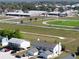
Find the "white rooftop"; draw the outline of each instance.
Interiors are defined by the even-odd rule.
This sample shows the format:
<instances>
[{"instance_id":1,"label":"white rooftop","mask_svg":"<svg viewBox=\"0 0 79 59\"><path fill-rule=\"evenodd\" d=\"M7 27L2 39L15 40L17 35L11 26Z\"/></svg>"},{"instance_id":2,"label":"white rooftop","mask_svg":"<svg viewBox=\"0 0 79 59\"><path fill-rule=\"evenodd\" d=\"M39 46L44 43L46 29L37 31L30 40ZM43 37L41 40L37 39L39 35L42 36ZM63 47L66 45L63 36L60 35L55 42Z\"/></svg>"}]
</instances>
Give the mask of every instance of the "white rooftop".
<instances>
[{"instance_id":1,"label":"white rooftop","mask_svg":"<svg viewBox=\"0 0 79 59\"><path fill-rule=\"evenodd\" d=\"M11 38L9 41L9 42L19 44L25 41L28 42L30 42L22 39L15 38Z\"/></svg>"}]
</instances>

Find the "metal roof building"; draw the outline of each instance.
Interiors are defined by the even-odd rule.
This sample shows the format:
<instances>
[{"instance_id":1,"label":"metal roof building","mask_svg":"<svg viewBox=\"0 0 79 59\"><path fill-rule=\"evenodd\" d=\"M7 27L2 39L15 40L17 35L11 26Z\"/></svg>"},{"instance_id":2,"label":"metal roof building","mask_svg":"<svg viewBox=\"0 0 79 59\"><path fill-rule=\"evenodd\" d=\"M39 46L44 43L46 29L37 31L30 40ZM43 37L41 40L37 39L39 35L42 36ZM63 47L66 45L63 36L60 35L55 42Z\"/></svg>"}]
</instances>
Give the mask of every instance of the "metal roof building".
<instances>
[{"instance_id":1,"label":"metal roof building","mask_svg":"<svg viewBox=\"0 0 79 59\"><path fill-rule=\"evenodd\" d=\"M23 48L25 48L25 49L29 47L30 47L30 41L28 41L21 39L15 38L11 38L9 41L9 45L12 46Z\"/></svg>"}]
</instances>

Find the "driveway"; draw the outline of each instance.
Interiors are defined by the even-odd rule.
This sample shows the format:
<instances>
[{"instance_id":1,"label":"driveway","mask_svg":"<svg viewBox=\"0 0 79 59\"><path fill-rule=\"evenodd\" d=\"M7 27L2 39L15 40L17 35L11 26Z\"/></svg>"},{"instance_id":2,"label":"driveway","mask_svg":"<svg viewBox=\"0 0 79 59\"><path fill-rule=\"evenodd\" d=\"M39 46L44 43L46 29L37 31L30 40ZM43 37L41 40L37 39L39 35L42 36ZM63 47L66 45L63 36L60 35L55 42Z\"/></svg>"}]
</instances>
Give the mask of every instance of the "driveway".
<instances>
[{"instance_id":1,"label":"driveway","mask_svg":"<svg viewBox=\"0 0 79 59\"><path fill-rule=\"evenodd\" d=\"M16 56L12 56L10 53L11 51L7 52L0 52L0 59L24 59L28 59L28 57L16 58L14 57Z\"/></svg>"}]
</instances>

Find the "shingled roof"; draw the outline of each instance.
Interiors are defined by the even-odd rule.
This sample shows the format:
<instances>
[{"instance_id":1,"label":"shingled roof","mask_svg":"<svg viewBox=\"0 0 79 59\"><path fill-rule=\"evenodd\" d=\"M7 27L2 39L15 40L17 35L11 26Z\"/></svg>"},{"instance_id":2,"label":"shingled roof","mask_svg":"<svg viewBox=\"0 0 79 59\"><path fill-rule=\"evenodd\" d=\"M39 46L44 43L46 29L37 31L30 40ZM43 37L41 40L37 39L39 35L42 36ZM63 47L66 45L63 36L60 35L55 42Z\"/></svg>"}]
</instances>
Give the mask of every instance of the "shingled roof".
<instances>
[{"instance_id":1,"label":"shingled roof","mask_svg":"<svg viewBox=\"0 0 79 59\"><path fill-rule=\"evenodd\" d=\"M38 48L45 49L49 50L54 48L56 45L57 44L50 44L43 42L38 42L31 44L34 45L32 46Z\"/></svg>"}]
</instances>

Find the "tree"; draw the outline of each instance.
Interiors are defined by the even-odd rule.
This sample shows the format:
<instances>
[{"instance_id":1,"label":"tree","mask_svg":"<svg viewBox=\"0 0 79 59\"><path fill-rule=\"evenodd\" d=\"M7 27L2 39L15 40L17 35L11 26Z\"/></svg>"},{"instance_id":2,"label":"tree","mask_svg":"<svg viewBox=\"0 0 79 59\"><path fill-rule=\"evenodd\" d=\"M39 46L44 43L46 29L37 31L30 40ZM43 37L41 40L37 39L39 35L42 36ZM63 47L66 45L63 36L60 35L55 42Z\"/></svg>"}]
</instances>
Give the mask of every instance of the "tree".
<instances>
[{"instance_id":1,"label":"tree","mask_svg":"<svg viewBox=\"0 0 79 59\"><path fill-rule=\"evenodd\" d=\"M0 30L0 36L6 37L10 38L9 39L13 37L16 38L21 38L21 34L19 30L9 30L3 29L5 30Z\"/></svg>"},{"instance_id":2,"label":"tree","mask_svg":"<svg viewBox=\"0 0 79 59\"><path fill-rule=\"evenodd\" d=\"M59 10L61 12L65 11L64 10L63 7L60 7Z\"/></svg>"},{"instance_id":3,"label":"tree","mask_svg":"<svg viewBox=\"0 0 79 59\"><path fill-rule=\"evenodd\" d=\"M39 20L37 19L39 18L35 18L35 21Z\"/></svg>"},{"instance_id":4,"label":"tree","mask_svg":"<svg viewBox=\"0 0 79 59\"><path fill-rule=\"evenodd\" d=\"M31 23L32 19L32 18L29 19Z\"/></svg>"},{"instance_id":5,"label":"tree","mask_svg":"<svg viewBox=\"0 0 79 59\"><path fill-rule=\"evenodd\" d=\"M77 51L76 54L79 55L79 47L77 47Z\"/></svg>"},{"instance_id":6,"label":"tree","mask_svg":"<svg viewBox=\"0 0 79 59\"><path fill-rule=\"evenodd\" d=\"M13 34L13 37L17 38L21 38L21 34L19 30L15 30Z\"/></svg>"},{"instance_id":7,"label":"tree","mask_svg":"<svg viewBox=\"0 0 79 59\"><path fill-rule=\"evenodd\" d=\"M65 51L66 48L65 45L62 45L62 51Z\"/></svg>"},{"instance_id":8,"label":"tree","mask_svg":"<svg viewBox=\"0 0 79 59\"><path fill-rule=\"evenodd\" d=\"M20 22L22 25L24 23L22 19Z\"/></svg>"},{"instance_id":9,"label":"tree","mask_svg":"<svg viewBox=\"0 0 79 59\"><path fill-rule=\"evenodd\" d=\"M5 30L0 30L0 36L5 36Z\"/></svg>"}]
</instances>

